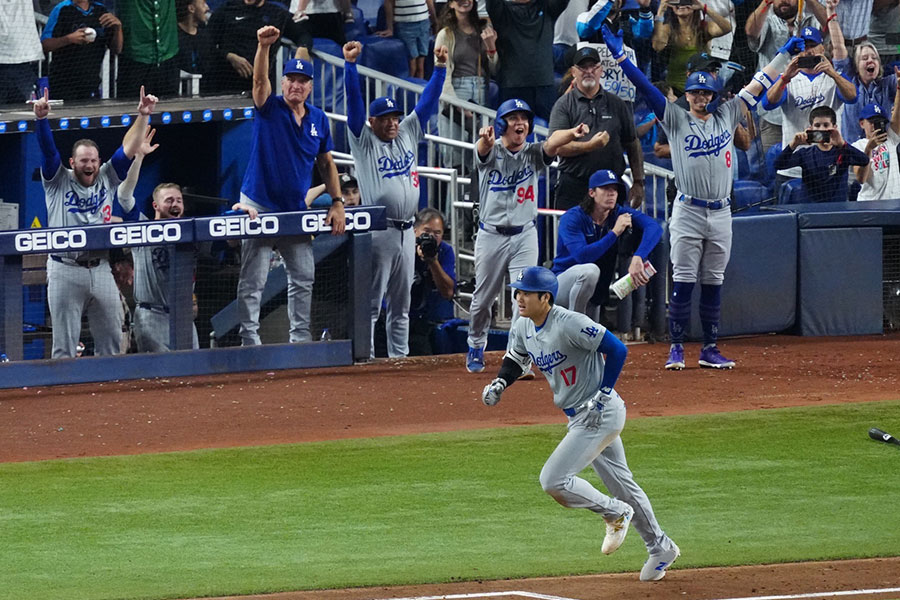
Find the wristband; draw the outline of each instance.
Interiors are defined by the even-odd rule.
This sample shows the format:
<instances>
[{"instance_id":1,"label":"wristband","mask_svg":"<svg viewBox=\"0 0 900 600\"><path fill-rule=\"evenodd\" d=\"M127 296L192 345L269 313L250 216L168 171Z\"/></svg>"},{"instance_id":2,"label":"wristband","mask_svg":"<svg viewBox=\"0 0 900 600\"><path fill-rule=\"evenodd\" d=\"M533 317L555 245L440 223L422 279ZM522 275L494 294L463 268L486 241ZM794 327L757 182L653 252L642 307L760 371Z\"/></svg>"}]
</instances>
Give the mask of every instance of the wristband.
<instances>
[{"instance_id":1,"label":"wristband","mask_svg":"<svg viewBox=\"0 0 900 600\"><path fill-rule=\"evenodd\" d=\"M493 55L497 53L497 50L486 50L486 53L489 55Z\"/></svg>"},{"instance_id":2,"label":"wristband","mask_svg":"<svg viewBox=\"0 0 900 600\"><path fill-rule=\"evenodd\" d=\"M832 21L833 20L837 18L837 13L835 13L828 17L826 21L826 25Z\"/></svg>"},{"instance_id":3,"label":"wristband","mask_svg":"<svg viewBox=\"0 0 900 600\"><path fill-rule=\"evenodd\" d=\"M706 15L707 15L707 4L704 4L703 7L703 14Z\"/></svg>"}]
</instances>

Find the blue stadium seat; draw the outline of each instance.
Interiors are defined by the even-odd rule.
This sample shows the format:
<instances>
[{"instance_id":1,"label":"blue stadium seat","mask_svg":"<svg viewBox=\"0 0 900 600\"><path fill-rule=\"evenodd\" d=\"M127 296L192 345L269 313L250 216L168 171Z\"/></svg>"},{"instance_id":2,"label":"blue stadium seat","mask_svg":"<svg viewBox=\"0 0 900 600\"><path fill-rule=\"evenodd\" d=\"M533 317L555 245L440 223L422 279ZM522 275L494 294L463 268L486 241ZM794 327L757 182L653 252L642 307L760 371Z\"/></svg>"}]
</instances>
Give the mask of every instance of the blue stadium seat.
<instances>
[{"instance_id":1,"label":"blue stadium seat","mask_svg":"<svg viewBox=\"0 0 900 600\"><path fill-rule=\"evenodd\" d=\"M855 180L850 183L848 191L848 201L857 201L858 195L861 189L861 184Z\"/></svg>"},{"instance_id":2,"label":"blue stadium seat","mask_svg":"<svg viewBox=\"0 0 900 600\"><path fill-rule=\"evenodd\" d=\"M752 178L752 173L748 154L744 150L735 147L735 151L737 162L738 180L748 180Z\"/></svg>"},{"instance_id":3,"label":"blue stadium seat","mask_svg":"<svg viewBox=\"0 0 900 600\"><path fill-rule=\"evenodd\" d=\"M369 34L367 24L360 9L356 7L352 7L351 9L354 19L353 23L345 23L344 28L345 38L348 40L359 40Z\"/></svg>"},{"instance_id":4,"label":"blue stadium seat","mask_svg":"<svg viewBox=\"0 0 900 600\"><path fill-rule=\"evenodd\" d=\"M383 0L357 0L356 6L361 12L364 20L371 29L375 29L380 10L383 5Z\"/></svg>"},{"instance_id":5,"label":"blue stadium seat","mask_svg":"<svg viewBox=\"0 0 900 600\"><path fill-rule=\"evenodd\" d=\"M495 110L499 107L500 101L500 93L498 84L494 81L490 79L486 95L486 106Z\"/></svg>"},{"instance_id":6,"label":"blue stadium seat","mask_svg":"<svg viewBox=\"0 0 900 600\"><path fill-rule=\"evenodd\" d=\"M372 36L363 40L363 50L358 63L374 70L401 78L409 78L409 65L406 59L406 46L401 40L394 38L384 38ZM400 61L397 57L403 57Z\"/></svg>"},{"instance_id":7,"label":"blue stadium seat","mask_svg":"<svg viewBox=\"0 0 900 600\"><path fill-rule=\"evenodd\" d=\"M800 204L809 202L806 192L801 179L792 179L782 184L778 193L778 204Z\"/></svg>"},{"instance_id":8,"label":"blue stadium seat","mask_svg":"<svg viewBox=\"0 0 900 600\"><path fill-rule=\"evenodd\" d=\"M734 208L738 209L752 205L760 205L768 196L768 188L756 180L739 180L734 183L732 198Z\"/></svg>"},{"instance_id":9,"label":"blue stadium seat","mask_svg":"<svg viewBox=\"0 0 900 600\"><path fill-rule=\"evenodd\" d=\"M779 143L769 148L765 155L765 176L767 181L774 182L776 175L776 170L774 167L775 160L782 150L782 145Z\"/></svg>"}]
</instances>

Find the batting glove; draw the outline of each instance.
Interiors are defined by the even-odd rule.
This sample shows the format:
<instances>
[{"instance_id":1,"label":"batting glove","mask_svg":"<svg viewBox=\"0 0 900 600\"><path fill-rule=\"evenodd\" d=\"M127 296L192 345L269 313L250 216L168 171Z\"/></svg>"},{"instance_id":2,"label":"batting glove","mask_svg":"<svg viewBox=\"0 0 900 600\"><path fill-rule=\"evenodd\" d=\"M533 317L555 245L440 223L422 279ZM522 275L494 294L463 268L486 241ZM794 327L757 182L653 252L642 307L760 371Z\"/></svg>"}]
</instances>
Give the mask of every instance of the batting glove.
<instances>
[{"instance_id":1,"label":"batting glove","mask_svg":"<svg viewBox=\"0 0 900 600\"><path fill-rule=\"evenodd\" d=\"M790 38L778 51L778 53L788 53L791 57L805 50L805 42L802 38L794 36Z\"/></svg>"},{"instance_id":2,"label":"batting glove","mask_svg":"<svg viewBox=\"0 0 900 600\"><path fill-rule=\"evenodd\" d=\"M610 30L606 24L604 23L601 28L601 33L604 40L614 59L617 60L625 55L623 47L623 34L620 29L615 35Z\"/></svg>"},{"instance_id":3,"label":"batting glove","mask_svg":"<svg viewBox=\"0 0 900 600\"><path fill-rule=\"evenodd\" d=\"M586 413L584 419L585 426L590 429L598 429L602 422L602 411L605 404L611 400L611 390L605 390L601 389L589 400L585 404Z\"/></svg>"},{"instance_id":4,"label":"batting glove","mask_svg":"<svg viewBox=\"0 0 900 600\"><path fill-rule=\"evenodd\" d=\"M482 395L482 401L487 406L494 406L500 401L502 392L504 391L507 385L505 380L496 377L493 381L484 387Z\"/></svg>"}]
</instances>

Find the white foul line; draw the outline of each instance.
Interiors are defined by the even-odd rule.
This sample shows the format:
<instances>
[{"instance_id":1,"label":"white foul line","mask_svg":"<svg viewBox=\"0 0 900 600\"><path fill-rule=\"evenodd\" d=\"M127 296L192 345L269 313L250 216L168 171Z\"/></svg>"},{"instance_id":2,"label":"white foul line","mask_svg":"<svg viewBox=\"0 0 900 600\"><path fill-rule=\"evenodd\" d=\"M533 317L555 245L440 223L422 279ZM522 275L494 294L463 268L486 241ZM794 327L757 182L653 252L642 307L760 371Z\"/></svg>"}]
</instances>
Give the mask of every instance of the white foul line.
<instances>
[{"instance_id":1,"label":"white foul line","mask_svg":"<svg viewBox=\"0 0 900 600\"><path fill-rule=\"evenodd\" d=\"M870 589L843 591L786 595L759 596L740 598L729 598L720 600L787 600L809 598L816 598L857 595L879 594L900 592L900 588L885 588L883 589Z\"/></svg>"},{"instance_id":2,"label":"white foul line","mask_svg":"<svg viewBox=\"0 0 900 600\"><path fill-rule=\"evenodd\" d=\"M423 596L402 598L382 599L385 600L461 600L481 598L490 598L515 596L525 598L529 598L537 600L576 600L571 598L524 591L503 591L501 592L485 592L431 596Z\"/></svg>"}]
</instances>

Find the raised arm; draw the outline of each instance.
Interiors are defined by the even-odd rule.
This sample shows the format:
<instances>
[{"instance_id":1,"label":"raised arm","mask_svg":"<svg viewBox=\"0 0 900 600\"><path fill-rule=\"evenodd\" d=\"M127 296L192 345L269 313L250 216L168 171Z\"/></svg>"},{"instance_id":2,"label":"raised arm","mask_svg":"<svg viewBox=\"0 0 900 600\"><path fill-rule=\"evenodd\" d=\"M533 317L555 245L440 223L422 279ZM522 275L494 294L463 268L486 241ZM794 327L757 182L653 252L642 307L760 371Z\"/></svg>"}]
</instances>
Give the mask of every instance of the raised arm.
<instances>
[{"instance_id":1,"label":"raised arm","mask_svg":"<svg viewBox=\"0 0 900 600\"><path fill-rule=\"evenodd\" d=\"M838 16L836 12L836 7L840 0L827 0L826 5L826 19L828 30L832 44L832 59L836 61L847 58L848 54L845 43L845 39L840 26Z\"/></svg>"},{"instance_id":2,"label":"raised arm","mask_svg":"<svg viewBox=\"0 0 900 600\"><path fill-rule=\"evenodd\" d=\"M748 38L758 39L762 32L767 16L768 11L773 4L773 0L763 0L757 7L748 17L745 26L745 32Z\"/></svg>"},{"instance_id":3,"label":"raised arm","mask_svg":"<svg viewBox=\"0 0 900 600\"><path fill-rule=\"evenodd\" d=\"M763 105L767 109L781 104L785 85L798 71L796 56L805 49L805 43L802 38L792 37L779 49L775 56L762 70L757 72L752 80L737 94L745 103L749 109L753 110L759 102L765 98ZM784 72L783 76L779 77Z\"/></svg>"},{"instance_id":4,"label":"raised arm","mask_svg":"<svg viewBox=\"0 0 900 600\"><path fill-rule=\"evenodd\" d=\"M36 117L36 132L38 136L38 141L42 156L42 162L41 169L44 180L51 180L60 167L61 161L58 151L53 138L50 126L47 120L50 111L49 100L49 89L45 87L43 97L37 100L33 104L33 110Z\"/></svg>"},{"instance_id":5,"label":"raised arm","mask_svg":"<svg viewBox=\"0 0 900 600\"><path fill-rule=\"evenodd\" d=\"M362 49L361 43L357 41L346 42L342 49L345 61L344 79L345 91L345 98L347 105L347 124L353 136L357 138L361 135L365 122L365 108L360 89L359 77L355 63Z\"/></svg>"},{"instance_id":6,"label":"raised arm","mask_svg":"<svg viewBox=\"0 0 900 600\"><path fill-rule=\"evenodd\" d=\"M664 119L667 100L663 95L646 77L641 71L628 60L623 48L623 35L621 29L617 34L613 34L605 24L600 28L603 38L613 57L618 63L629 80L637 86L645 96L654 112L660 120Z\"/></svg>"},{"instance_id":7,"label":"raised arm","mask_svg":"<svg viewBox=\"0 0 900 600\"><path fill-rule=\"evenodd\" d=\"M664 20L668 4L667 0L661 0L656 17L656 21L651 42L653 51L660 52L667 47L672 30L671 25Z\"/></svg>"},{"instance_id":8,"label":"raised arm","mask_svg":"<svg viewBox=\"0 0 900 600\"><path fill-rule=\"evenodd\" d=\"M145 131L140 147L133 161L128 170L127 175L119 185L117 191L118 201L125 213L131 212L135 205L134 191L138 182L143 160L146 155L152 153L158 148L159 144L153 144L152 141L156 130L147 125Z\"/></svg>"},{"instance_id":9,"label":"raised arm","mask_svg":"<svg viewBox=\"0 0 900 600\"><path fill-rule=\"evenodd\" d=\"M732 28L730 20L728 19L711 8L707 7L698 0L694 0L695 10L703 10L709 19L707 30L711 37L720 37L731 32Z\"/></svg>"},{"instance_id":10,"label":"raised arm","mask_svg":"<svg viewBox=\"0 0 900 600\"><path fill-rule=\"evenodd\" d=\"M258 43L253 66L253 74L252 95L255 107L260 108L265 104L272 92L271 83L269 79L269 49L279 38L282 32L273 26L264 26L257 31Z\"/></svg>"},{"instance_id":11,"label":"raised arm","mask_svg":"<svg viewBox=\"0 0 900 600\"><path fill-rule=\"evenodd\" d=\"M420 97L419 101L416 105L414 111L419 119L422 130L426 130L428 121L437 113L440 97L443 87L446 75L446 65L448 54L448 50L445 46L435 47L434 54L435 59L433 72Z\"/></svg>"},{"instance_id":12,"label":"raised arm","mask_svg":"<svg viewBox=\"0 0 900 600\"><path fill-rule=\"evenodd\" d=\"M125 156L129 160L134 158L140 150L143 143L144 143L150 117L158 101L157 96L145 94L145 88L141 85L140 92L140 99L138 107L138 116L124 136L122 144L122 149Z\"/></svg>"}]
</instances>

